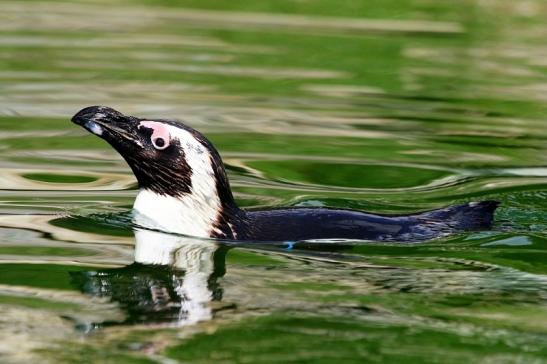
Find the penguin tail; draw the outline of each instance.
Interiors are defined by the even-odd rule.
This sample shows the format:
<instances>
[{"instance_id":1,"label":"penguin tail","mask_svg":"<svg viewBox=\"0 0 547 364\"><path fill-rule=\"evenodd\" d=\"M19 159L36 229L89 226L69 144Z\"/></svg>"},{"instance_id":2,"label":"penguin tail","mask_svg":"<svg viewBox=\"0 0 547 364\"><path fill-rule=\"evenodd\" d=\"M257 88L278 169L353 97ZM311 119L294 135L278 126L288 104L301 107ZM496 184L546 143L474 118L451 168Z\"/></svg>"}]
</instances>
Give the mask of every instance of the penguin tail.
<instances>
[{"instance_id":1,"label":"penguin tail","mask_svg":"<svg viewBox=\"0 0 547 364\"><path fill-rule=\"evenodd\" d=\"M427 212L422 215L423 218L436 221L442 222L454 229L461 230L477 230L490 228L494 218L495 211L499 205L499 201L487 200L488 201L472 202L460 205L452 206L442 209Z\"/></svg>"}]
</instances>

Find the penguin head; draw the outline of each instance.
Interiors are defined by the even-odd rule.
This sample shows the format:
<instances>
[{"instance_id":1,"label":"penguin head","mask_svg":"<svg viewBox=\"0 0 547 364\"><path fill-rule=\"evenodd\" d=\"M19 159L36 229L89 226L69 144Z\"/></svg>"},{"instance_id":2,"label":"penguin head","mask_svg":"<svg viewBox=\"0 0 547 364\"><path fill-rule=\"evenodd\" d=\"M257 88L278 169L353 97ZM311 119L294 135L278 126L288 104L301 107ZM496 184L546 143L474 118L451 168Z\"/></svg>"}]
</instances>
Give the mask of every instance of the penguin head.
<instances>
[{"instance_id":1,"label":"penguin head","mask_svg":"<svg viewBox=\"0 0 547 364\"><path fill-rule=\"evenodd\" d=\"M140 188L162 196L182 197L192 195L196 200L216 197L225 205L233 205L233 198L221 158L212 144L199 132L179 122L165 120L143 119L125 115L118 111L104 106L91 106L83 109L73 116L72 121L108 142L127 162L137 179Z\"/></svg>"}]
</instances>

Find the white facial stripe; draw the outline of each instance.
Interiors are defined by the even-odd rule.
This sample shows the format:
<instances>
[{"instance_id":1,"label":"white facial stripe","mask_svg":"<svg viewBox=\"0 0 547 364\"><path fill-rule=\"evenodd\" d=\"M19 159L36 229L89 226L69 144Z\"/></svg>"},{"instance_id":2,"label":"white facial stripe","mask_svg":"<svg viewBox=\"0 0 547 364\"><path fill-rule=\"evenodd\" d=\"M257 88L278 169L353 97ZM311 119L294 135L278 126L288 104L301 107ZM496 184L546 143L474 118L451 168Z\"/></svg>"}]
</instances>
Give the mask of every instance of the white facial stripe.
<instances>
[{"instance_id":1,"label":"white facial stripe","mask_svg":"<svg viewBox=\"0 0 547 364\"><path fill-rule=\"evenodd\" d=\"M171 125L163 124L167 128L172 139L178 139L186 160L192 171L191 180L191 192L181 197L176 197L161 195L145 189L140 191L135 201L134 208L140 215L144 215L146 221L135 221L140 224L150 225L149 220L153 221L155 225L150 227L176 233L199 237L211 237L214 225L218 218L221 208L221 203L216 186L216 181L211 162L211 156L207 149L189 132Z\"/></svg>"},{"instance_id":2,"label":"white facial stripe","mask_svg":"<svg viewBox=\"0 0 547 364\"><path fill-rule=\"evenodd\" d=\"M100 126L96 123L92 121L86 121L85 126L85 128L95 135L100 136L103 134L103 130L101 126Z\"/></svg>"}]
</instances>

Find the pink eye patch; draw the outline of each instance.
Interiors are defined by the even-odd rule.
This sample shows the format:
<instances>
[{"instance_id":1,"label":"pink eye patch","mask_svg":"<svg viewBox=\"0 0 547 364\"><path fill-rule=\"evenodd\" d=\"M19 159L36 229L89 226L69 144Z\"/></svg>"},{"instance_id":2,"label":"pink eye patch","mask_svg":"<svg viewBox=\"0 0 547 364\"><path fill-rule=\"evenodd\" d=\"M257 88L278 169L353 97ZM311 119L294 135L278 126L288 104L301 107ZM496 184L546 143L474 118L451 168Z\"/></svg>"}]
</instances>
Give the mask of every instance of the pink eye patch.
<instances>
[{"instance_id":1,"label":"pink eye patch","mask_svg":"<svg viewBox=\"0 0 547 364\"><path fill-rule=\"evenodd\" d=\"M144 127L153 130L151 137L151 141L155 149L161 150L165 149L169 146L170 142L170 134L168 128L163 123L152 121L142 121L138 126L138 128Z\"/></svg>"}]
</instances>

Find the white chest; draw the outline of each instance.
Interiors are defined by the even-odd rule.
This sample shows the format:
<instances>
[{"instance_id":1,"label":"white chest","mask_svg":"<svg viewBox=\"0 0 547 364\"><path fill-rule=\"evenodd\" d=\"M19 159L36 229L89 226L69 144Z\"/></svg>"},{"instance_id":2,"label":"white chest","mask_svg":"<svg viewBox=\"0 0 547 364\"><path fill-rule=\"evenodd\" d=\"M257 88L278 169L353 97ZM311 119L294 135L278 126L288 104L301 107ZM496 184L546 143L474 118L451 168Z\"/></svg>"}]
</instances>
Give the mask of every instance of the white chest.
<instances>
[{"instance_id":1,"label":"white chest","mask_svg":"<svg viewBox=\"0 0 547 364\"><path fill-rule=\"evenodd\" d=\"M199 196L199 198L191 194L181 197L176 197L160 195L148 190L143 189L138 194L134 204L135 216L135 222L142 226L157 229L164 231L198 237L206 238L211 236L220 211L221 204L216 194L209 196Z\"/></svg>"}]
</instances>

